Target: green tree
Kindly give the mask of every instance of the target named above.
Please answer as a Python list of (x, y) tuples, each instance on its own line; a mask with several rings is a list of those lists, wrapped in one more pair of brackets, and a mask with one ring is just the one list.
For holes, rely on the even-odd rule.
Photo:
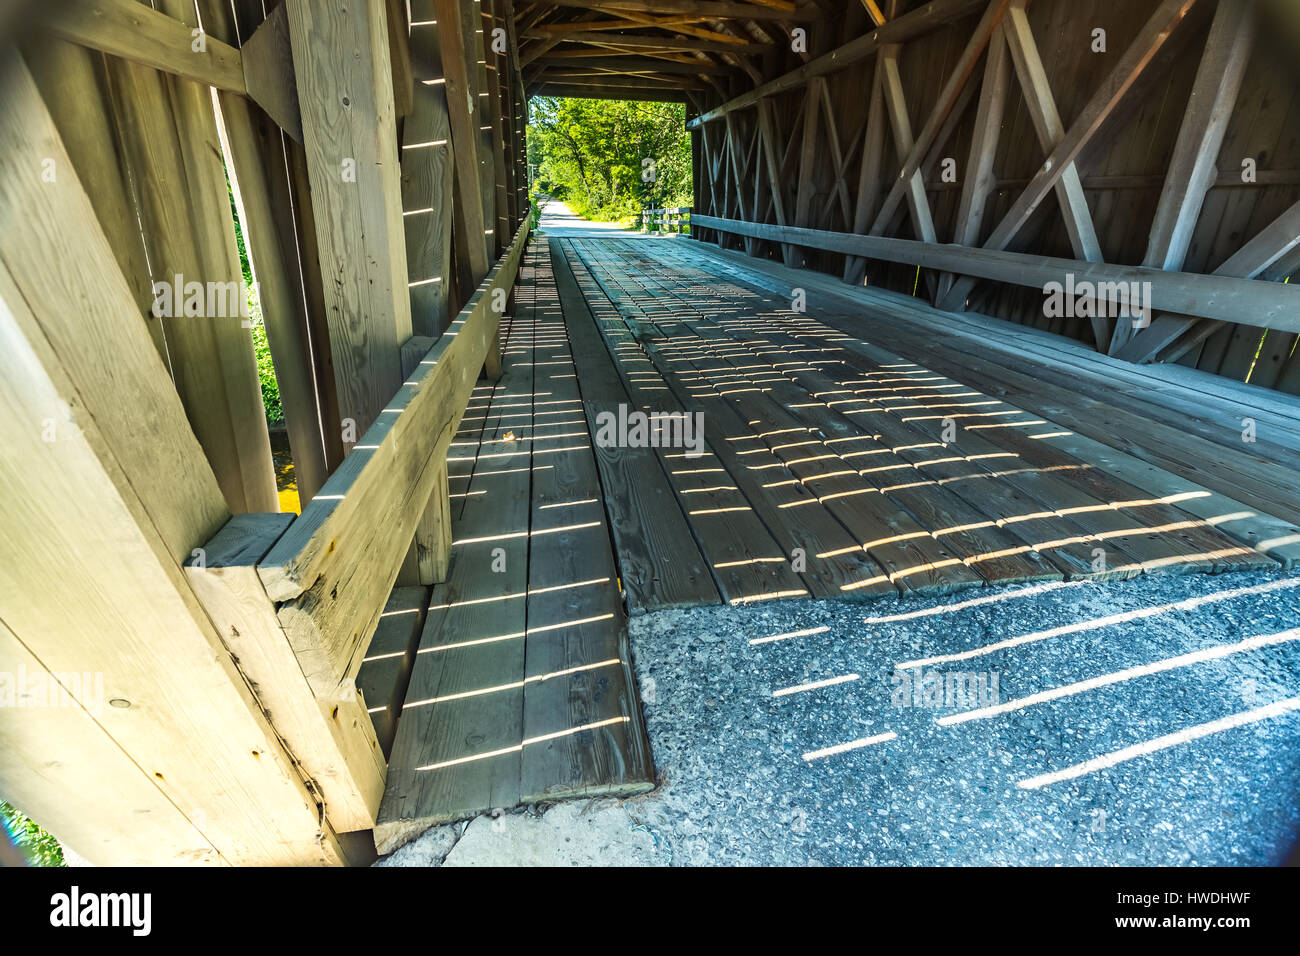
[(642, 207), (689, 206), (692, 200), (692, 169), (690, 135), (685, 128), (685, 112), (682, 104), (540, 97), (532, 99), (528, 135), (529, 159), (541, 188), (568, 203), (579, 215), (598, 220), (613, 220), (635, 215)]
[[(7, 803), (0, 801), (0, 826), (7, 830), (16, 845), (34, 866), (60, 867), (65, 865), (62, 847), (54, 837), (29, 818)], [(0, 841), (7, 838), (4, 833), (0, 833)]]

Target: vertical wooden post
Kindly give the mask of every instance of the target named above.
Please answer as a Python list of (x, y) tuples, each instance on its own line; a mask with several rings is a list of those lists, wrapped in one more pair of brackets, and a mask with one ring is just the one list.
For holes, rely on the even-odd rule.
[[(292, 454), (300, 504), (304, 508), (325, 481), (329, 468), (312, 361), (312, 345), (292, 213), (282, 134), (275, 122), (247, 97), (219, 91), (222, 142), (230, 158), (232, 191), (238, 206), (272, 356)], [(240, 44), (226, 4), (216, 0), (199, 0), (205, 32), (234, 46)], [(283, 6), (275, 8), (264, 27), (288, 33)], [(248, 53), (244, 61), (246, 74), (255, 69), (292, 67), (289, 63), (268, 64)], [(268, 54), (285, 51), (269, 43)]]
[(450, 126), (442, 71), (439, 32), (432, 0), (411, 0), (410, 57), (415, 84), (412, 112), (403, 125), (402, 189), (413, 331), (416, 336), (437, 337), (451, 321), (453, 197), (455, 179)]
[(494, 33), (499, 28), (493, 0), (482, 0), (480, 17), (481, 29), (478, 36), (481, 63), (480, 75), (485, 81), (480, 89), (480, 98), (486, 107), (485, 125), (491, 127), (487, 131), (492, 143), (494, 202), (495, 254), (499, 255), (507, 246), (511, 238), (510, 225), (507, 161), (507, 141), (503, 123), (505, 105), (501, 95), (500, 68), (501, 58), (496, 48), (504, 46), (505, 34)]
[(286, 0), (309, 180), (340, 413), (346, 431), (345, 445), (353, 443), (380, 414), (401, 383), (400, 347), (412, 334), (388, 36), (384, 0), (358, 0), (345, 6)]
[[(232, 511), (276, 511), (278, 502), (267, 428), (250, 332), (243, 317), (244, 290), (210, 88), (121, 59), (106, 60), (112, 102), (122, 150), (136, 190), (135, 198), (154, 282), (172, 286), (171, 315), (162, 319), (171, 373), (189, 419)], [(193, 289), (203, 289), (202, 306), (190, 296)]]

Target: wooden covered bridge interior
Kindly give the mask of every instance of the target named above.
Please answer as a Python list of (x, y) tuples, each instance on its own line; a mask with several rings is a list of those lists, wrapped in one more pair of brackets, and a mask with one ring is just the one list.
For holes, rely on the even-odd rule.
[[(0, 131), (0, 541), (0, 668), (11, 689), (0, 719), (0, 793), (94, 863), (363, 864), (435, 823), (562, 797), (643, 792), (656, 783), (626, 631), (629, 613), (804, 598), (899, 600), (1014, 582), (1291, 567), (1300, 555), (1300, 293), (1287, 282), (1300, 264), (1300, 13), (1278, 0), (66, 0), (3, 4)], [(692, 133), (695, 195), (687, 236), (535, 227), (528, 198), (527, 103), (535, 95), (681, 101)], [(282, 511), (252, 342), (266, 334), (301, 512)], [(681, 443), (605, 437), (601, 429), (635, 411), (674, 416)], [(241, 250), (250, 264), (260, 319), (245, 304)]]

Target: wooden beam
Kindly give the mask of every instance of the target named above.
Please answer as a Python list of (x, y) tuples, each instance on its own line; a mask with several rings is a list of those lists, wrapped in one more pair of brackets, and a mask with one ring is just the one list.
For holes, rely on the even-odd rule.
[(432, 0), (411, 0), (412, 26), (410, 40), (413, 74), (416, 79), (412, 111), (403, 124), (402, 198), (412, 330), (415, 335), (435, 337), (445, 329), (454, 312), (450, 304), (452, 280), (452, 216), (455, 171), (449, 112), (444, 84), (422, 81), (442, 79), (438, 27)]
[[(899, 161), (903, 167), (900, 176), (906, 175), (904, 193), (917, 238), (926, 242), (937, 242), (937, 237), (921, 171), (918, 163), (908, 176), (907, 169), (916, 148), (898, 68), (899, 45), (891, 45), (881, 50), (880, 57), (883, 65), (884, 95)], [(885, 213), (885, 204), (875, 219), (878, 224)], [(871, 234), (880, 234), (874, 225)]]
[(1129, 289), (1117, 290), (1112, 284), (1149, 283), (1154, 309), (1285, 331), (1300, 331), (1300, 287), (1213, 275), (1163, 271), (1140, 267), (1095, 263), (982, 248), (972, 248), (899, 239), (759, 224), (694, 215), (692, 224), (779, 242), (790, 242), (838, 253), (909, 264), (1041, 289), (1049, 282), (1065, 283), (1070, 274), (1075, 284), (1090, 282), (1099, 300), (1114, 302)]
[[(953, 243), (966, 246), (978, 246), (983, 221), (989, 199), (996, 187), (996, 176), (993, 166), (1000, 140), (1011, 69), (1008, 47), (1002, 35), (991, 39), (985, 55), (985, 69), (970, 150), (968, 156), (954, 228)], [(952, 281), (952, 274), (945, 274), (940, 281), (940, 295), (946, 292)]]
[(667, 27), (683, 24), (700, 22), (703, 18), (699, 17), (647, 17), (638, 15), (635, 19), (626, 17), (614, 20), (596, 21), (580, 21), (541, 25), (532, 28), (533, 33), (553, 36), (586, 31), (599, 31), (635, 29), (646, 26)]
[(489, 52), (490, 38), (496, 22), (492, 0), (478, 0), (477, 5), (480, 9), (480, 28), (476, 31), (479, 62), (479, 81), (478, 88), (484, 138), (491, 150), (491, 161), (487, 166), (486, 172), (493, 191), (492, 214), (485, 223), (485, 229), (490, 225), (495, 229), (495, 238), (492, 253), (493, 257), (505, 249), (511, 239), (509, 217), (509, 200), (507, 184), (506, 140), (503, 119), (500, 85), (498, 81), (497, 54)]
[[(882, 235), (900, 204), (906, 195), (915, 204), (918, 185), (923, 197), (924, 187), (915, 176), (937, 139), (939, 133), (958, 101), (983, 52), (1001, 21), (1010, 0), (991, 0), (944, 86), (924, 126), (910, 147), (899, 174), (882, 204), (870, 231), (872, 235)], [(901, 84), (897, 95), (901, 96)]]
[[(251, 334), (242, 310), (245, 292), (216, 121), (209, 87), (126, 60), (109, 59), (105, 65), (120, 149), (134, 184), (136, 210), (153, 278), (170, 285), (171, 308), (159, 302), (172, 376), (190, 422), (233, 512), (275, 511), (279, 506), (266, 421)], [(224, 302), (214, 295), (201, 305), (176, 289), (181, 288), (222, 290)], [(194, 19), (193, 7), (177, 7)]]
[(669, 32), (686, 35), (732, 47), (748, 45), (748, 41), (724, 32), (693, 26), (686, 22), (679, 22), (666, 27), (657, 17), (651, 17), (629, 12), (624, 15), (636, 25), (647, 27), (658, 27)]
[[(0, 76), (7, 98), (0, 123), (0, 321), (0, 495), (0, 533), (10, 556), (0, 563), (0, 672), (30, 665), (33, 675), (100, 675), (61, 686), (68, 696), (67, 708), (18, 708), (0, 724), (0, 752), (30, 754), (39, 740), (39, 761), (0, 760), (0, 787), (93, 862), (112, 866), (146, 858), (165, 862), (282, 865), (344, 861), (344, 853), (233, 657), (191, 592), (179, 565), (229, 517), (225, 503), (79, 179), (21, 58), (9, 57)], [(115, 775), (97, 779), (94, 801), (75, 785), (94, 770)], [(58, 173), (51, 184), (30, 173), (49, 159)], [(84, 730), (64, 737), (69, 713)], [(161, 809), (156, 821), (133, 811)]]
[[(1025, 102), (1044, 155), (1048, 155), (1060, 144), (1065, 132), (1026, 12), (1027, 0), (1014, 0), (1002, 28), (1010, 49)], [(1072, 162), (1062, 171), (1055, 189), (1066, 229), (1075, 257), (1087, 261), (1099, 262), (1104, 260), (1076, 163)], [(1110, 339), (1111, 325), (1107, 317), (1093, 315), (1090, 322), (1098, 349), (1104, 348)]]
[[(1065, 132), (1026, 13), (1027, 0), (1014, 0), (1005, 21), (1003, 32), (1010, 50), (1026, 105), (1044, 154), (1049, 155), (1063, 140)], [(1055, 187), (1067, 231), (1075, 257), (1089, 261), (1102, 261), (1103, 257), (1076, 164), (1072, 161), (1062, 172)]]
[(52, 37), (35, 36), (25, 43), (23, 56), (80, 179), (94, 207), (100, 227), (104, 231), (160, 357), (167, 363), (167, 348), (161, 319), (151, 313), (154, 297), (146, 251), (133, 198), (130, 173), (118, 142), (104, 81), (104, 57), (89, 48)]
[[(790, 224), (787, 217), (776, 149), (776, 129), (770, 101), (763, 100), (759, 102), (757, 110), (760, 149), (767, 173), (769, 193), (777, 223), (782, 226)], [(793, 263), (793, 247), (784, 243), (781, 247), (783, 258), (788, 266)]]
[(513, 286), (530, 225), (524, 220), (508, 253), (500, 259), (454, 322), (436, 342), (386, 406), (385, 414), (365, 433), (359, 447), (330, 478), (318, 496), (261, 561), (257, 569), (269, 596), (278, 603), (279, 620), (316, 695), (330, 697), (354, 678), (431, 495), (447, 451), (499, 327), (498, 288), (507, 294)]
[(589, 32), (568, 34), (560, 38), (539, 34), (534, 31), (526, 31), (525, 36), (541, 37), (544, 42), (555, 41), (540, 51), (530, 49), (521, 58), (521, 65), (525, 65), (560, 42), (599, 45), (613, 44), (630, 49), (665, 51), (680, 51), (746, 54), (758, 54), (772, 50), (772, 45), (753, 43), (742, 46), (703, 40), (639, 34), (621, 34), (614, 35), (597, 32)]
[[(834, 104), (830, 94), (829, 85), (823, 78), (818, 83), (821, 97), (831, 159), (835, 178), (822, 211), (823, 220), (829, 216), (830, 209), (837, 197), (840, 203), (842, 216), (846, 226), (851, 220), (851, 202), (845, 182), (848, 158), (844, 154), (834, 113)], [(856, 148), (856, 144), (850, 150), (850, 157)]]
[(615, 86), (608, 84), (596, 86), (580, 86), (557, 83), (546, 83), (530, 88), (528, 96), (543, 96), (657, 102), (687, 102), (687, 91), (675, 89), (652, 90), (644, 88)]
[(613, 54), (609, 51), (591, 50), (580, 56), (558, 55), (554, 53), (542, 57), (537, 61), (541, 66), (588, 67), (604, 69), (612, 75), (652, 72), (657, 73), (722, 76), (734, 74), (734, 69), (707, 61), (697, 61), (689, 63), (661, 60), (629, 54)]
[(623, 88), (635, 88), (649, 90), (681, 90), (700, 91), (705, 88), (701, 82), (685, 78), (659, 77), (643, 77), (631, 75), (589, 74), (548, 70), (542, 72), (535, 81), (538, 84), (554, 84), (571, 86), (601, 88), (614, 81)]
[(552, 6), (570, 7), (611, 13), (634, 12), (657, 14), (676, 14), (701, 17), (713, 20), (739, 19), (746, 20), (780, 20), (794, 22), (804, 22), (820, 19), (822, 14), (814, 8), (759, 6), (721, 0), (557, 0)]
[(171, 74), (220, 89), (242, 94), (247, 92), (239, 50), (212, 37), (198, 38), (187, 23), (135, 0), (62, 0), (52, 5), (43, 26), (55, 36)]
[[(319, 259), (323, 273), (331, 349), (341, 418), (352, 442), (374, 422), (401, 381), (399, 346), (411, 336), (412, 326), (408, 293), (397, 145), (384, 0), (360, 0), (345, 7), (287, 0), (290, 32), (302, 120)], [(339, 59), (338, 49), (354, 50), (354, 55)]]
[[(984, 249), (1004, 250), (1028, 221), (1033, 212), (1083, 150), (1092, 140), (1194, 5), (1197, 0), (1163, 0), (1085, 107), (1071, 128), (985, 242)], [(961, 310), (975, 282), (969, 276), (957, 280), (938, 306), (950, 310)]]
[(318, 697), (309, 686), (255, 568), (296, 517), (291, 514), (236, 515), (185, 564), (186, 577), (204, 609), (257, 692), (286, 748), (323, 798), (325, 817), (337, 832), (373, 829), (383, 791), (386, 765), (363, 699), (351, 692)]
[(1215, 178), (1218, 153), (1232, 115), (1253, 44), (1255, 25), (1253, 5), (1243, 0), (1220, 0), (1186, 109), (1155, 216), (1143, 265), (1158, 268), (1181, 270), (1204, 198)]
[(409, 115), (413, 105), (413, 92), (414, 84), (409, 41), (409, 25), (407, 21), (406, 2), (402, 0), (386, 0), (386, 19), (395, 117), (399, 119)]
[[(1143, 265), (1155, 268), (1180, 270), (1183, 266), (1204, 201), (1217, 173), (1216, 163), (1237, 99), (1253, 42), (1255, 28), (1254, 7), (1243, 0), (1221, 0), (1213, 20), (1167, 172), (1151, 229)], [(1118, 323), (1109, 345), (1109, 353), (1116, 356), (1136, 331), (1131, 322)]]
[[(1296, 202), (1215, 270), (1211, 275), (1254, 279), (1290, 253), (1300, 248), (1300, 202)], [(1149, 362), (1199, 324), (1198, 320), (1184, 315), (1158, 315), (1126, 345), (1116, 352), (1116, 357), (1131, 362)], [(1223, 325), (1221, 321), (1201, 324), (1199, 339), (1203, 339)], [(1242, 322), (1248, 325), (1277, 329), (1286, 327), (1262, 322)], [(1272, 285), (1273, 290), (1280, 290), (1291, 286)]]
[[(294, 73), (286, 5), (282, 3), (269, 12), (266, 18), (239, 48), (249, 94), (278, 125), (300, 145), (303, 141), (302, 122)], [(207, 17), (222, 16), (221, 22), (225, 24), (224, 10), (206, 2)], [(205, 18), (206, 27), (216, 31), (209, 19)]]
[(467, 24), (459, 0), (434, 0), (451, 128), (459, 212), (463, 215), (453, 227), (461, 231), (470, 281), (476, 284), (488, 273), (490, 259), (488, 252), (490, 240), (483, 208), (482, 159), (480, 155), (480, 116), (478, 99), (465, 45)]
[(783, 75), (731, 100), (688, 122), (687, 127), (692, 130), (703, 124), (719, 120), (729, 112), (753, 106), (759, 99), (802, 87), (814, 76), (825, 76), (862, 61), (875, 54), (884, 44), (903, 43), (929, 32), (986, 5), (987, 0), (931, 0), (931, 2), (891, 21), (873, 32), (858, 38)]
[[(885, 103), (883, 58), (878, 57), (874, 68), (862, 149), (862, 155), (852, 228), (854, 233), (864, 233), (876, 214), (882, 189), (884, 140), (887, 108)], [(845, 262), (844, 281), (859, 286), (865, 277), (865, 261), (858, 257), (849, 257)]]
[[(726, 121), (726, 145), (735, 184), (736, 202), (740, 218), (750, 220), (755, 218), (753, 205), (748, 206), (744, 188), (748, 183), (749, 164), (747, 155), (742, 155), (739, 130), (735, 116), (729, 116)], [(745, 239), (746, 250), (751, 256), (753, 252), (751, 240)]]

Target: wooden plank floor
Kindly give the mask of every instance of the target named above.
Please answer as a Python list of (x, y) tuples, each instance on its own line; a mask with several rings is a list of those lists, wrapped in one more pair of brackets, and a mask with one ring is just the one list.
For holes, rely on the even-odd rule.
[[(1262, 533), (1285, 556), (1282, 521), (1263, 512), (1209, 519), (1205, 509), (1222, 498), (1129, 453), (1140, 436), (1117, 430), (1112, 448), (1018, 405), (1054, 388), (1059, 408), (1070, 400), (1057, 382), (1007, 386), (1006, 369), (983, 354), (908, 328), (870, 337), (854, 333), (856, 316), (824, 306), (792, 312), (789, 281), (807, 273), (774, 274), (688, 241), (541, 237), (525, 255), (513, 318), (503, 327), (505, 374), (497, 384), (480, 384), (449, 454), (454, 544), (449, 579), (433, 589), (397, 725), (376, 842), (387, 853), (429, 825), (500, 808), (561, 797), (644, 791), (654, 779), (627, 643), (625, 613), (714, 604), (740, 605), (791, 598), (896, 599), (994, 584), (1271, 567), (1278, 563), (1252, 545)], [(601, 422), (636, 411), (702, 415), (703, 443), (697, 449), (605, 441)], [(1160, 414), (1169, 416), (1185, 396), (1170, 392)], [(1262, 407), (1262, 421), (1282, 421), (1284, 411)], [(1283, 456), (1290, 439), (1282, 436), (1267, 449)]]
[[(748, 505), (763, 524), (771, 514), (797, 517), (799, 522), (768, 526), (787, 553), (814, 538), (797, 525), (838, 529), (849, 545), (803, 547), (808, 563), (800, 573), (810, 594), (827, 594), (826, 582), (834, 580), (841, 595), (946, 591), (970, 586), (1081, 577), (1123, 578), (1151, 571), (1222, 571), (1272, 566), (1273, 560), (1178, 504), (1197, 494), (1152, 495), (1098, 456), (1063, 449), (1045, 438), (1065, 431), (1053, 423), (844, 331), (811, 313), (792, 311), (790, 298), (776, 295), (773, 287), (733, 281), (738, 267), (705, 254), (696, 242), (574, 238), (558, 242), (614, 357), (632, 374), (664, 384), (681, 405), (705, 411), (711, 445), (730, 485), (744, 490)], [(850, 579), (821, 565), (849, 554), (869, 557), (876, 572)]]
[[(810, 311), (853, 345), (865, 341), (1039, 416), (1062, 427), (1051, 443), (1123, 474), (1151, 493), (1184, 495), (1183, 509), (1226, 530), (1239, 540), (1259, 545), (1288, 566), (1300, 560), (1300, 435), (1300, 398), (1171, 365), (1134, 366), (1093, 352), (1070, 340), (987, 316), (941, 312), (916, 298), (878, 289), (853, 287), (825, 275), (695, 244), (689, 246), (695, 263), (745, 293), (788, 295), (793, 286), (805, 288)], [(1255, 441), (1243, 441), (1246, 423), (1256, 425)]]
[(654, 775), (633, 681), (617, 575), (591, 449), (545, 245), (534, 244), (527, 253), (516, 292), (515, 314), (503, 328), (503, 378), (477, 390), (448, 456), (452, 498), (453, 552), (448, 581), (434, 587), (390, 758), (387, 786), (374, 836), (380, 853), (388, 853), (430, 825), (539, 800), (609, 793), (639, 793), (651, 787)]

